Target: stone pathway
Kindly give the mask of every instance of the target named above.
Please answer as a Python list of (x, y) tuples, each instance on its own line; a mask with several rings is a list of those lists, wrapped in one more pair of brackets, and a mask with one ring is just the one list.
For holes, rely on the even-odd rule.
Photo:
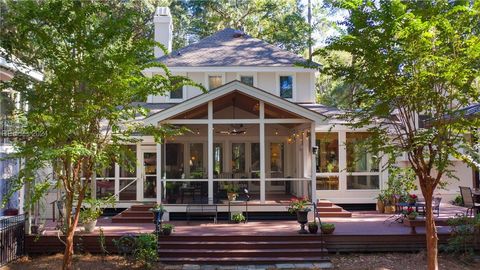
[(169, 265), (162, 268), (165, 270), (294, 270), (298, 270), (302, 269), (307, 270), (314, 270), (333, 269), (333, 263), (325, 262), (323, 263), (303, 263), (299, 264), (287, 263), (276, 264), (264, 265), (199, 265), (195, 264), (175, 265)]

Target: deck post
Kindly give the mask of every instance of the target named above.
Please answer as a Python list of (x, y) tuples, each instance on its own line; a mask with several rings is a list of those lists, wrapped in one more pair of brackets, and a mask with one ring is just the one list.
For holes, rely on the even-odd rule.
[(208, 105), (208, 139), (207, 143), (208, 155), (207, 169), (208, 173), (208, 202), (209, 204), (213, 204), (213, 152), (213, 121), (212, 123), (213, 117), (213, 102), (209, 100)]
[(311, 160), (311, 197), (312, 203), (315, 203), (317, 199), (316, 188), (316, 156), (314, 152), (314, 148), (316, 147), (316, 137), (315, 126), (315, 122), (312, 122), (311, 125), (310, 136), (311, 148), (310, 146)]
[(136, 200), (138, 201), (142, 201), (144, 200), (143, 195), (144, 173), (143, 168), (144, 170), (143, 163), (143, 155), (141, 142), (137, 142), (136, 145), (136, 156), (137, 160), (136, 165), (136, 176), (137, 180), (136, 185)]
[(162, 151), (162, 147), (161, 143), (157, 143), (156, 146), (156, 203), (159, 204), (162, 202), (162, 198), (161, 194), (162, 188), (161, 189), (162, 173), (162, 168), (161, 163), (162, 165), (161, 155)]
[(262, 204), (265, 203), (265, 197), (266, 191), (265, 189), (266, 185), (265, 183), (266, 175), (265, 168), (266, 170), (265, 163), (266, 154), (265, 151), (265, 119), (264, 102), (260, 100), (259, 107), (259, 114), (260, 122), (259, 126), (260, 152), (260, 200)]

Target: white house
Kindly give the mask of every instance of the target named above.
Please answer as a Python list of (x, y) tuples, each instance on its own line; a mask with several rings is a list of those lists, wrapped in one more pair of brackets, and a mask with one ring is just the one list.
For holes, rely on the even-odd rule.
[[(198, 203), (219, 205), (219, 211), (228, 211), (227, 192), (234, 186), (243, 197), (248, 189), (252, 206), (249, 211), (268, 212), (286, 212), (285, 202), (294, 197), (306, 197), (313, 201), (317, 199), (327, 199), (338, 204), (373, 204), (378, 193), (384, 186), (388, 176), (382, 165), (374, 162), (371, 153), (355, 151), (355, 144), (370, 136), (363, 130), (353, 130), (342, 124), (333, 122), (328, 116), (342, 112), (336, 109), (317, 104), (315, 100), (315, 83), (316, 69), (305, 68), (298, 65), (307, 61), (301, 57), (236, 30), (227, 28), (197, 42), (165, 55), (159, 48), (154, 49), (157, 60), (165, 64), (173, 74), (185, 76), (209, 89), (206, 93), (195, 87), (185, 86), (165, 96), (150, 96), (143, 105), (151, 110), (151, 115), (139, 121), (155, 125), (170, 124), (187, 127), (191, 131), (179, 136), (168, 138), (161, 144), (156, 144), (152, 137), (141, 136), (142, 141), (129, 147), (136, 152), (137, 162), (136, 171), (130, 172), (115, 163), (96, 178), (93, 184), (94, 196), (99, 197), (115, 194), (118, 208), (124, 208), (143, 203), (162, 202), (170, 213), (185, 213), (187, 204)], [(155, 39), (171, 51), (173, 32), (172, 18), (168, 8), (157, 8), (154, 18)], [(458, 185), (473, 187), (474, 170), (457, 159), (454, 163), (460, 181), (451, 180), (447, 189), (438, 191), (449, 199), (458, 194)], [(146, 77), (162, 73), (163, 69), (151, 68), (143, 71)], [(406, 159), (399, 159), (399, 166), (408, 164)]]

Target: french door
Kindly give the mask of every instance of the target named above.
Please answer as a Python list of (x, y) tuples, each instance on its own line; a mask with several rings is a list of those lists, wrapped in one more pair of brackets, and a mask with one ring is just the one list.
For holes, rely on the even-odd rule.
[(147, 147), (143, 146), (142, 149), (141, 159), (140, 164), (142, 164), (141, 178), (140, 184), (141, 196), (140, 201), (155, 201), (157, 196), (156, 192), (157, 190), (156, 185), (157, 185), (156, 181), (157, 173), (157, 155), (155, 147)]

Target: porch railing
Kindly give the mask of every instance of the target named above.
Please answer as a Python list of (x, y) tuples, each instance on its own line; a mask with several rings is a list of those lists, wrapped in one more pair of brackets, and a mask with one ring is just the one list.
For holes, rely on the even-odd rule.
[(0, 219), (0, 267), (24, 255), (25, 253), (25, 215), (16, 215), (18, 216), (7, 217)]

